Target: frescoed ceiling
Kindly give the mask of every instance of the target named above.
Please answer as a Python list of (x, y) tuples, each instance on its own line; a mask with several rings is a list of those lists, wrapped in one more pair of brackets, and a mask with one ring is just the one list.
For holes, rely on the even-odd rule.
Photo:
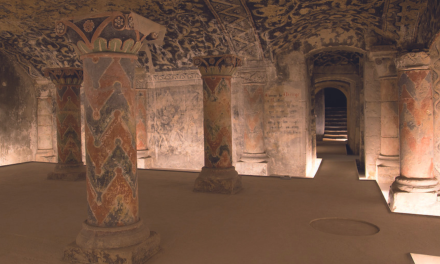
[(357, 52), (353, 52), (341, 50), (342, 51), (331, 51), (321, 52), (314, 55), (311, 58), (315, 67), (328, 66), (338, 65), (347, 66), (345, 65), (351, 66), (355, 66), (359, 65), (360, 61), (363, 56), (363, 55)]
[(422, 38), (418, 25), (421, 21), (432, 20), (435, 15), (426, 18), (428, 0), (186, 0), (19, 0), (15, 1), (0, 0), (0, 50), (12, 56), (33, 76), (40, 75), (44, 67), (69, 66), (82, 66), (66, 38), (55, 35), (54, 30), (55, 21), (62, 18), (111, 11), (133, 11), (168, 28), (163, 45), (149, 44), (148, 50), (139, 53), (139, 63), (151, 71), (163, 71), (192, 68), (192, 60), (193, 56), (232, 53), (251, 60), (272, 60), (275, 55), (299, 49), (305, 53), (329, 47), (347, 46), (364, 50), (373, 39), (375, 45), (383, 43), (393, 44), (402, 49)]

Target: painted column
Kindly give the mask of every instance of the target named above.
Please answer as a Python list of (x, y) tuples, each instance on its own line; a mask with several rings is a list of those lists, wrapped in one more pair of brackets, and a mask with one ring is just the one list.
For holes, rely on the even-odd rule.
[(48, 179), (57, 180), (70, 180), (68, 181), (84, 180), (86, 175), (86, 171), (82, 161), (81, 144), (81, 109), (80, 90), (83, 77), (83, 71), (79, 68), (49, 68), (45, 70), (45, 76), (50, 78), (56, 87), (56, 112), (57, 134), (57, 142), (58, 162), (54, 171), (48, 174)]
[(434, 175), (438, 180), (440, 177), (440, 35), (437, 35), (435, 39), (432, 43), (429, 51), (431, 62), (430, 68), (432, 77), (433, 99), (434, 129), (434, 149), (433, 153), (434, 161)]
[(401, 168), (400, 176), (396, 178), (390, 189), (390, 207), (392, 211), (410, 213), (425, 213), (429, 211), (429, 207), (437, 202), (437, 185), (438, 183), (433, 174), (433, 110), (432, 87), (431, 73), (428, 67), (430, 62), (428, 55), (424, 52), (411, 52), (402, 55), (396, 59), (396, 64), (398, 71), (399, 107), (400, 152)]
[(386, 47), (376, 47), (377, 51), (370, 51), (370, 58), (374, 60), (376, 71), (380, 85), (380, 91), (381, 107), (380, 111), (381, 123), (381, 127), (380, 154), (376, 162), (376, 173), (377, 181), (391, 184), (396, 177), (400, 175), (399, 143), (399, 127), (398, 100), (397, 77), (397, 71), (394, 63), (396, 51), (390, 47), (384, 46)]
[(147, 104), (146, 75), (146, 69), (142, 67), (143, 68), (136, 68), (135, 74), (136, 96), (136, 122), (137, 152), (137, 167), (143, 169), (152, 168), (152, 158), (148, 146), (148, 135), (147, 131), (148, 127), (147, 122), (148, 122), (147, 111)]
[(86, 181), (88, 208), (88, 216), (74, 245), (69, 245), (65, 251), (64, 259), (72, 262), (101, 263), (142, 263), (158, 251), (160, 238), (158, 234), (149, 230), (139, 217), (137, 166), (136, 110), (134, 78), (137, 53), (142, 46), (142, 42), (145, 38), (156, 39), (164, 34), (164, 29), (159, 25), (134, 13), (111, 12), (86, 18), (58, 21), (56, 25), (56, 32), (60, 35), (67, 34), (76, 47), (83, 62), (85, 99), (85, 131), (87, 174)]
[(203, 81), (204, 136), (204, 147), (205, 165), (195, 182), (193, 191), (235, 194), (242, 189), (241, 177), (232, 165), (232, 137), (231, 114), (231, 78), (237, 67), (241, 65), (241, 59), (233, 55), (220, 55), (216, 56), (194, 57), (194, 64), (199, 67)]

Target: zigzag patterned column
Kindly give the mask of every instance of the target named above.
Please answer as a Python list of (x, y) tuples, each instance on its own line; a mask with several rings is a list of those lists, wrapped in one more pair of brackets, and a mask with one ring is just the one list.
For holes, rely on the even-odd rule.
[(231, 78), (237, 67), (241, 65), (241, 59), (231, 55), (217, 56), (195, 57), (194, 64), (199, 67), (203, 81), (204, 130), (204, 143), (205, 165), (195, 182), (194, 191), (234, 194), (240, 191), (242, 187), (241, 178), (235, 169), (232, 165), (232, 138), (231, 115)]
[[(76, 45), (77, 51), (83, 61), (84, 73), (85, 107), (85, 140), (86, 144), (88, 217), (75, 243), (65, 250), (64, 259), (72, 262), (91, 263), (143, 263), (158, 251), (160, 238), (158, 234), (149, 230), (139, 217), (137, 166), (136, 119), (135, 115), (136, 109), (134, 81), (135, 66), (138, 52), (145, 38), (156, 39), (161, 33), (163, 38), (163, 28), (157, 24), (134, 13), (112, 12), (87, 18), (59, 21), (56, 25), (57, 32), (60, 36), (66, 33)], [(160, 33), (152, 30), (162, 30)]]
[(80, 89), (83, 78), (83, 71), (79, 68), (49, 68), (45, 70), (45, 76), (50, 78), (56, 87), (56, 101), (57, 105), (56, 110), (58, 163), (54, 171), (48, 174), (48, 179), (57, 180), (84, 180), (86, 175), (86, 171), (82, 161), (81, 144), (81, 116)]
[(399, 105), (400, 137), (400, 148), (401, 170), (400, 176), (396, 178), (390, 189), (390, 206), (392, 211), (410, 213), (424, 213), (428, 211), (430, 206), (436, 203), (437, 199), (437, 181), (433, 175), (433, 107), (431, 74), (429, 68), (429, 58), (427, 54), (423, 52), (412, 52), (402, 55), (397, 59), (396, 64), (398, 71)]

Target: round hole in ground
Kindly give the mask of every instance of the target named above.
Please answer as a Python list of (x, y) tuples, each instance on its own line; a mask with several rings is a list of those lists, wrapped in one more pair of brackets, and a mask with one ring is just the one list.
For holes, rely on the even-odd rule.
[(313, 228), (322, 232), (338, 235), (349, 236), (368, 236), (376, 234), (380, 231), (379, 227), (371, 223), (364, 221), (360, 220), (343, 218), (338, 218), (334, 217), (332, 218), (322, 218), (313, 220), (309, 223)]

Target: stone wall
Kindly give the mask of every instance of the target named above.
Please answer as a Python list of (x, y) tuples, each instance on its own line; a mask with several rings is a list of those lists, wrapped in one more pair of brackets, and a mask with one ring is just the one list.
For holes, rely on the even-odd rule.
[(36, 115), (37, 103), (36, 94), (33, 81), (18, 65), (3, 54), (0, 53), (0, 60), (2, 63), (0, 67), (0, 118), (1, 122), (0, 131), (0, 165), (5, 165), (30, 161), (34, 160), (35, 154), (37, 150), (37, 120)]
[(153, 74), (146, 74), (145, 82), (138, 82), (137, 89), (145, 89), (146, 93), (147, 131), (148, 147), (153, 160), (152, 168), (165, 169), (194, 170), (199, 170), (204, 166), (203, 139), (203, 104), (202, 81), (197, 70), (188, 70), (184, 71), (176, 71), (164, 72)]
[(312, 168), (315, 157), (312, 153), (312, 138), (309, 132), (310, 92), (310, 78), (308, 75), (306, 62), (303, 54), (299, 52), (292, 53), (278, 57), (277, 74), (276, 80), (272, 80), (269, 84), (264, 94), (265, 100), (265, 113), (264, 117), (265, 131), (265, 142), (269, 159), (269, 165), (272, 175), (286, 175), (302, 177), (306, 177)]
[(323, 88), (322, 90), (318, 91), (315, 96), (315, 106), (316, 126), (316, 135), (318, 140), (322, 140), (323, 136), (324, 136), (325, 126), (325, 96)]
[(366, 60), (364, 67), (364, 85), (365, 115), (365, 147), (364, 151), (365, 155), (365, 173), (367, 178), (376, 179), (376, 161), (380, 154), (381, 126), (381, 109), (380, 84), (377, 77), (374, 62)]
[[(311, 173), (315, 157), (313, 150), (313, 136), (309, 135), (310, 130), (309, 117), (312, 112), (310, 106), (311, 94), (309, 93), (310, 79), (303, 55), (298, 52), (290, 55), (288, 59), (280, 62), (287, 67), (281, 66), (280, 70), (287, 69), (287, 76), (282, 73), (275, 79), (275, 69), (272, 63), (260, 63), (253, 65), (245, 65), (239, 69), (232, 79), (232, 110), (233, 162), (234, 166), (239, 161), (245, 148), (244, 143), (246, 121), (245, 114), (244, 93), (251, 91), (253, 99), (261, 88), (264, 107), (263, 123), (265, 148), (268, 158), (268, 175), (284, 175), (304, 177)], [(192, 170), (198, 171), (204, 166), (203, 141), (203, 104), (202, 81), (197, 70), (187, 70), (156, 73), (137, 74), (136, 88), (140, 91), (145, 91), (147, 96), (145, 106), (147, 114), (147, 133), (149, 154), (153, 159), (151, 168), (161, 169)]]

